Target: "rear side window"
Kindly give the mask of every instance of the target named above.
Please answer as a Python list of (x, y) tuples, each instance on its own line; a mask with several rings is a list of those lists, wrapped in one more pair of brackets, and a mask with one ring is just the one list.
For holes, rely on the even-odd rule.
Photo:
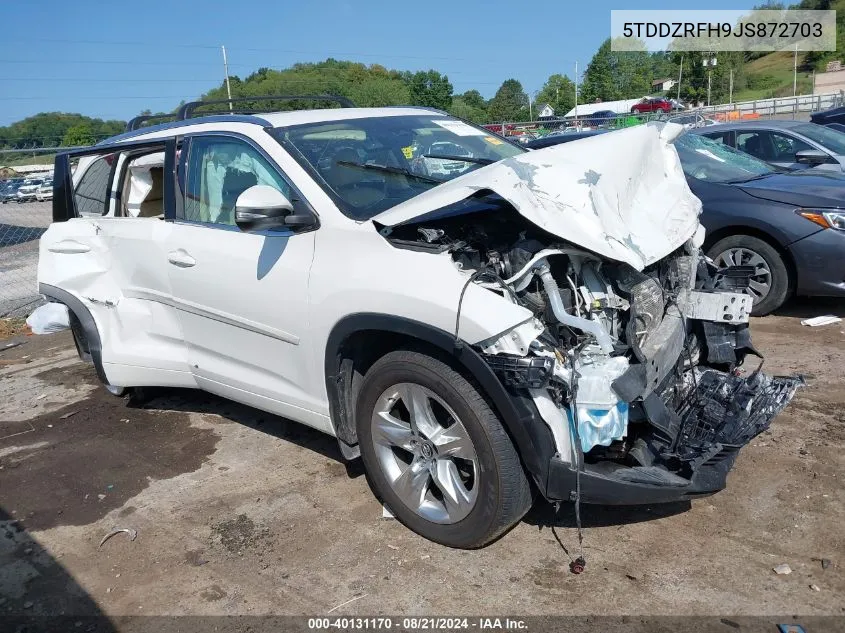
[(85, 172), (76, 188), (74, 196), (76, 209), (79, 216), (102, 216), (108, 211), (107, 203), (109, 199), (110, 177), (112, 168), (113, 156), (109, 155), (98, 159), (92, 163)]
[(714, 132), (705, 134), (703, 135), (715, 141), (726, 145), (730, 145), (730, 132)]

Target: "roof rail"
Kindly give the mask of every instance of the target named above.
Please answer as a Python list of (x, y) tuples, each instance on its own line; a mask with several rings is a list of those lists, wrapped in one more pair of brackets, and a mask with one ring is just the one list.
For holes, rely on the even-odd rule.
[(139, 129), (142, 125), (148, 121), (162, 119), (175, 119), (176, 115), (172, 113), (170, 114), (144, 115), (136, 116), (127, 123), (125, 131), (129, 132)]
[[(190, 117), (196, 109), (209, 105), (228, 104), (259, 101), (279, 101), (306, 100), (330, 102), (334, 102), (339, 104), (343, 107), (355, 107), (354, 103), (346, 97), (331, 95), (268, 95), (266, 96), (240, 97), (236, 98), (189, 102), (181, 106), (177, 114), (177, 120), (184, 120)], [(236, 110), (234, 112), (242, 114), (253, 114), (262, 112), (262, 110), (252, 110), (248, 111)]]
[[(175, 114), (143, 115), (131, 119), (127, 124), (126, 131), (133, 131), (138, 129), (147, 121), (159, 119), (172, 119), (176, 121), (186, 120), (192, 117), (195, 110), (211, 105), (229, 105), (237, 103), (264, 101), (282, 101), (305, 100), (339, 103), (342, 107), (355, 107), (354, 103), (347, 97), (335, 95), (261, 95), (263, 96), (242, 97), (223, 99), (193, 101), (183, 104)], [(210, 112), (205, 114), (254, 114), (267, 111), (253, 108), (247, 109), (230, 109), (225, 108), (220, 112)]]

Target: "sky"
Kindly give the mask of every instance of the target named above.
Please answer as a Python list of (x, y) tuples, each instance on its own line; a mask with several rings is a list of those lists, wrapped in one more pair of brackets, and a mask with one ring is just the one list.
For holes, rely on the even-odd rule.
[[(169, 111), (183, 99), (192, 100), (221, 83), (224, 75), (220, 45), (226, 45), (230, 74), (244, 77), (260, 67), (283, 68), (298, 62), (315, 62), (331, 57), (410, 71), (433, 68), (448, 76), (457, 94), (474, 88), (490, 98), (505, 79), (516, 78), (530, 94), (541, 88), (549, 74), (562, 73), (574, 78), (576, 61), (581, 73), (610, 30), (610, 9), (677, 9), (679, 0), (649, 0), (611, 5), (601, 2), (554, 3), (466, 0), (409, 2), (365, 0), (273, 1), (232, 0), (176, 1), (43, 0), (9, 3), (2, 9), (5, 27), (0, 48), (0, 126), (43, 111), (75, 112), (106, 119), (128, 119), (145, 109)], [(737, 9), (735, 0), (708, 0), (707, 9)]]

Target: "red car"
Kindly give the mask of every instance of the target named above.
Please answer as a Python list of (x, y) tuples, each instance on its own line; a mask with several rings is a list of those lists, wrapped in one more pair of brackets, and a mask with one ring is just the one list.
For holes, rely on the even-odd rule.
[(631, 113), (645, 113), (661, 111), (667, 113), (671, 112), (673, 108), (672, 104), (668, 99), (662, 98), (649, 98), (632, 106)]

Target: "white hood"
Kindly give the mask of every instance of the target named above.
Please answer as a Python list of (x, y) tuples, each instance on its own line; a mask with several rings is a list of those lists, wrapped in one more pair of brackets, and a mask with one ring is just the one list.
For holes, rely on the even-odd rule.
[(467, 198), (482, 190), (490, 190), (505, 199), (523, 216), (540, 227), (572, 243), (614, 260), (625, 262), (639, 270), (670, 254), (694, 235), (699, 227), (700, 202), (689, 189), (676, 152), (670, 141), (685, 131), (682, 125), (653, 123), (579, 140), (519, 155), (476, 170), (434, 188), (374, 217), (374, 221), (385, 226), (394, 226)]

